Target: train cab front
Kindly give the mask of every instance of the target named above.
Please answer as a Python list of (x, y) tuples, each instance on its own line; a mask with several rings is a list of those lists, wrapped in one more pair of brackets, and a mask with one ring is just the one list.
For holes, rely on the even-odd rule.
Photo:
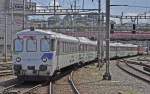
[(14, 39), (14, 46), (13, 63), (14, 63), (13, 66), (14, 74), (19, 78), (26, 80), (33, 80), (44, 79), (49, 77), (52, 76), (54, 71), (53, 64), (54, 63), (56, 58), (55, 57), (56, 52), (55, 49), (55, 39), (53, 39), (49, 36), (35, 35), (21, 35)]

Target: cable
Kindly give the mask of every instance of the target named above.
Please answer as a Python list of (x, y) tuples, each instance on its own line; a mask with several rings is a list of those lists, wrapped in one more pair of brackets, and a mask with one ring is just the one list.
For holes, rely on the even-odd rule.
[(150, 8), (150, 7), (146, 6), (137, 6), (129, 5), (126, 7), (132, 7), (143, 8)]
[[(97, 5), (96, 2), (93, 1), (93, 4), (96, 10), (97, 6), (96, 8)], [(96, 0), (97, 2), (98, 4), (98, 0)]]
[(37, 0), (32, 0), (36, 2), (37, 2), (41, 5), (46, 5), (40, 0), (41, 1)]

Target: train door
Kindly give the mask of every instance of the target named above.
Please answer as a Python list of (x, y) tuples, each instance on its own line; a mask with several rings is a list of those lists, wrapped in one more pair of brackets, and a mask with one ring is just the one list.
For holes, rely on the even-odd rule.
[(60, 48), (59, 50), (60, 46), (60, 41), (61, 40), (57, 39), (56, 44), (56, 70), (59, 70), (60, 68), (59, 60), (60, 52)]

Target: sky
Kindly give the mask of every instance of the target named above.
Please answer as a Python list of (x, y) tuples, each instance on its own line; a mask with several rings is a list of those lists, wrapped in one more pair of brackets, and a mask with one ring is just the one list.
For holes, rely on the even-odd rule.
[[(124, 15), (127, 16), (136, 16), (142, 14), (144, 14), (146, 11), (147, 15), (150, 15), (150, 0), (109, 0), (112, 2), (109, 4), (114, 5), (129, 5), (127, 6), (111, 6), (111, 15), (121, 15), (122, 11)], [(92, 8), (97, 9), (98, 7), (98, 0), (93, 0), (93, 3), (92, 0), (84, 0), (85, 4), (84, 3), (84, 8), (87, 9), (91, 8), (94, 9)], [(58, 1), (60, 5), (64, 7), (62, 8), (70, 8), (70, 5), (74, 3), (72, 2), (75, 1), (75, 0), (56, 0), (57, 3)], [(37, 2), (38, 5), (53, 5), (53, 1), (55, 0), (32, 0), (32, 1)], [(106, 0), (101, 0), (101, 4), (102, 12), (105, 12), (105, 6)], [(80, 7), (81, 8), (82, 8), (83, 0), (76, 0), (77, 1), (77, 3)], [(143, 22), (145, 23), (150, 22), (150, 20), (144, 20), (139, 20), (139, 22), (141, 21), (143, 24)], [(118, 23), (120, 22), (119, 19), (114, 19), (110, 18), (113, 20), (114, 20)], [(131, 22), (130, 20), (126, 20), (127, 22)]]
[[(111, 1), (111, 5), (125, 5), (129, 5), (129, 7), (125, 6), (114, 7), (114, 6), (111, 7), (111, 14), (116, 15), (121, 15), (121, 12), (124, 12), (124, 15), (132, 15), (143, 14), (145, 12), (150, 12), (150, 0), (109, 0)], [(98, 8), (98, 0), (93, 0), (93, 3), (92, 0), (84, 0), (85, 2), (84, 8)], [(55, 0), (60, 4), (65, 8), (66, 8), (70, 7), (70, 3), (71, 5), (74, 0)], [(33, 0), (31, 1), (36, 1), (38, 4), (43, 5), (47, 5), (51, 3), (52, 5), (53, 1), (54, 0)], [(105, 4), (106, 0), (101, 0), (101, 3), (102, 11), (105, 12)], [(82, 4), (83, 0), (76, 0), (78, 4), (82, 7)], [(140, 6), (141, 7), (136, 7), (136, 6)]]

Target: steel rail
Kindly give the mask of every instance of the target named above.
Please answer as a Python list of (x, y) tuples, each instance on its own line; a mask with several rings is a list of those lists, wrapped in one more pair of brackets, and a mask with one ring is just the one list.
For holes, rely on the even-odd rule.
[(49, 94), (53, 94), (53, 86), (51, 85), (53, 85), (51, 81), (49, 84)]
[[(143, 71), (136, 68), (131, 65), (130, 65), (126, 62), (125, 64), (129, 67), (139, 72), (148, 76), (150, 76), (150, 74)], [(141, 64), (141, 66), (142, 66), (142, 65)]]
[(21, 93), (22, 94), (29, 94), (33, 93), (33, 92), (43, 86), (41, 85), (43, 84), (39, 84), (35, 86)]
[(129, 63), (132, 64), (139, 65), (147, 67), (150, 67), (150, 65), (145, 64), (141, 62), (130, 61), (128, 60), (124, 60), (124, 61)]
[(8, 94), (8, 91), (12, 89), (14, 88), (12, 87), (14, 87), (23, 83), (24, 82), (18, 82), (18, 83), (7, 87), (2, 90), (2, 94)]
[(9, 71), (4, 71), (0, 72), (0, 76), (12, 75), (13, 73), (13, 71), (11, 70)]
[[(41, 87), (42, 87), (42, 84), (37, 84), (39, 85), (33, 86), (34, 87), (27, 89), (29, 90), (21, 91), (16, 91), (19, 92), (19, 94), (31, 94), (32, 93)], [(13, 88), (17, 86), (22, 84), (24, 82), (19, 82), (19, 83), (12, 85), (8, 87), (4, 88), (0, 94), (9, 94), (9, 91), (12, 90), (13, 90)]]
[(70, 83), (75, 93), (76, 94), (80, 94), (80, 93), (75, 84), (73, 78), (73, 71), (72, 71), (68, 79), (68, 80)]
[[(121, 62), (119, 62), (116, 64), (118, 68), (119, 68), (130, 75), (143, 81), (149, 84), (150, 84), (150, 80), (147, 79), (143, 77), (133, 73), (134, 72), (131, 72), (125, 68), (123, 68), (119, 63)], [(128, 67), (129, 67), (129, 66), (128, 65)]]

